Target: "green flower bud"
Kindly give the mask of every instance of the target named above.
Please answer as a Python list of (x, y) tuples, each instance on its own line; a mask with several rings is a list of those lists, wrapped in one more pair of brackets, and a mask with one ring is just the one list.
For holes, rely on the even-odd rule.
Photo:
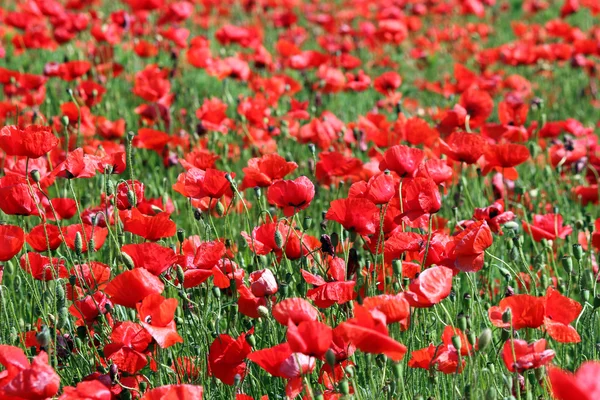
[(573, 259), (569, 256), (563, 256), (561, 259), (562, 266), (569, 275), (572, 274), (573, 268)]
[(483, 351), (491, 344), (492, 340), (492, 333), (491, 329), (487, 328), (485, 328), (481, 333), (478, 340), (479, 348), (480, 351)]
[(284, 241), (283, 236), (279, 230), (280, 229), (276, 229), (274, 235), (274, 240), (277, 247), (281, 249), (284, 245)]
[(136, 267), (135, 266), (133, 259), (126, 253), (122, 252), (121, 254), (121, 258), (123, 262), (127, 269), (132, 270)]
[(328, 365), (333, 369), (336, 363), (336, 358), (335, 353), (331, 348), (327, 350), (325, 354), (325, 359)]
[(452, 337), (452, 343), (456, 350), (459, 351), (461, 350), (462, 346), (462, 342), (460, 336), (456, 335)]
[(574, 258), (578, 261), (581, 261), (583, 257), (584, 252), (582, 246), (578, 243), (577, 243), (573, 245), (573, 254)]
[(76, 232), (75, 238), (74, 242), (75, 252), (79, 257), (81, 255), (83, 251), (83, 247), (82, 236), (80, 232)]

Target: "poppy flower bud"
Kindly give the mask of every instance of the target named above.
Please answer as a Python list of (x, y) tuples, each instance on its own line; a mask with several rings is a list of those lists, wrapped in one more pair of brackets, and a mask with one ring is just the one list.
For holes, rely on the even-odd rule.
[(130, 141), (132, 141), (135, 136), (135, 133), (133, 131), (129, 131), (127, 134), (127, 139)]
[(460, 336), (456, 335), (452, 337), (452, 343), (456, 350), (459, 351), (461, 350), (462, 346), (462, 342)]
[(39, 183), (41, 179), (40, 172), (36, 169), (35, 169), (30, 172), (30, 175), (32, 179), (35, 183)]
[(262, 191), (260, 187), (258, 186), (256, 186), (253, 188), (256, 198), (259, 199), (262, 197)]
[(136, 205), (137, 204), (135, 192), (132, 190), (128, 190), (127, 193), (127, 199), (129, 203), (130, 207), (132, 207)]
[(590, 291), (587, 289), (583, 289), (581, 293), (582, 293), (582, 298), (583, 298), (585, 302), (589, 302), (590, 298)]
[(561, 260), (562, 265), (565, 270), (569, 275), (572, 274), (573, 268), (573, 261), (571, 257), (569, 256), (563, 256)]
[(177, 231), (177, 238), (179, 242), (183, 242), (185, 238), (185, 231), (183, 229), (179, 228)]
[(200, 221), (202, 218), (202, 210), (198, 208), (194, 209), (194, 218), (198, 221)]
[(580, 262), (583, 257), (583, 250), (582, 246), (578, 243), (577, 243), (573, 245), (573, 255), (576, 260)]
[(88, 247), (87, 247), (91, 252), (95, 252), (96, 250), (96, 246), (94, 238), (92, 237), (88, 242)]
[(485, 400), (496, 400), (497, 398), (497, 393), (494, 387), (491, 387), (486, 391), (485, 396)]
[(464, 315), (460, 314), (457, 319), (459, 330), (460, 328), (463, 332), (464, 331), (467, 329), (467, 321)]
[(79, 257), (81, 255), (83, 251), (83, 247), (82, 236), (80, 232), (76, 232), (75, 238), (74, 242), (75, 252)]
[(216, 209), (217, 213), (219, 216), (223, 216), (225, 212), (225, 208), (223, 204), (220, 201), (216, 203)]
[(512, 319), (512, 313), (509, 307), (502, 315), (502, 321), (505, 323), (509, 323)]
[(122, 252), (121, 254), (121, 258), (127, 269), (132, 270), (136, 267), (135, 266), (133, 259), (126, 253)]
[(282, 235), (278, 228), (274, 234), (274, 241), (277, 247), (279, 248), (283, 248), (284, 244), (283, 236)]
[(50, 337), (50, 331), (46, 325), (42, 325), (40, 331), (36, 333), (36, 340), (40, 347), (46, 348), (50, 343), (51, 338)]
[(213, 295), (218, 299), (221, 297), (221, 290), (217, 287), (216, 286), (212, 288)]
[(177, 264), (176, 275), (180, 285), (183, 285), (185, 278), (184, 272), (182, 266)]
[(474, 347), (477, 342), (477, 337), (474, 332), (470, 331), (467, 335), (468, 342)]
[(113, 181), (109, 180), (107, 183), (107, 189), (106, 187), (107, 193), (107, 195), (110, 196), (114, 195), (115, 191), (115, 185)]
[(393, 271), (395, 275), (400, 276), (401, 276), (402, 270), (402, 261), (397, 259), (394, 259), (392, 262)]
[(335, 353), (331, 348), (327, 350), (325, 354), (325, 359), (327, 363), (332, 369), (333, 370), (336, 363), (336, 360)]
[(330, 240), (333, 250), (335, 251), (339, 243), (339, 235), (336, 233), (338, 232), (333, 232), (330, 236)]
[(312, 219), (310, 216), (306, 216), (303, 221), (303, 229), (306, 230), (310, 229), (312, 226)]
[(263, 306), (259, 306), (257, 309), (257, 311), (258, 315), (262, 318), (268, 318), (270, 314), (270, 313), (267, 307)]
[(119, 399), (122, 400), (130, 400), (133, 398), (130, 390), (123, 388), (124, 389), (120, 392)]
[(478, 339), (479, 346), (479, 350), (482, 351), (484, 350), (491, 344), (492, 340), (492, 333), (491, 329), (487, 328), (485, 328), (481, 333)]
[(240, 384), (241, 380), (241, 376), (240, 374), (236, 374), (234, 377), (234, 386), (238, 386)]
[(592, 273), (593, 272), (588, 270), (584, 273), (582, 281), (582, 287), (587, 289), (591, 289), (593, 288), (593, 284), (594, 278)]
[(324, 397), (322, 393), (316, 393), (314, 396), (315, 400), (324, 400)]
[(344, 379), (339, 384), (339, 389), (341, 394), (344, 395), (348, 395), (349, 393), (349, 385), (348, 380)]

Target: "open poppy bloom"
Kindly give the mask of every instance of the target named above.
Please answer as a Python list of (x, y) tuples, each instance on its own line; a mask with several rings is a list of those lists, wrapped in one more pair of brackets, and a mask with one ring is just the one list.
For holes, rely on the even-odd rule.
[(464, 230), (454, 237), (453, 246), (450, 257), (454, 259), (453, 267), (460, 271), (467, 272), (474, 272), (478, 271), (483, 267), (485, 250), (491, 246), (493, 241), (492, 233), (486, 221), (478, 221), (470, 225)]
[(281, 180), (274, 183), (267, 189), (267, 198), (268, 202), (282, 208), (285, 216), (289, 217), (293, 215), (298, 211), (306, 209), (310, 204), (315, 194), (315, 189), (313, 183), (305, 176), (301, 176), (293, 180)]
[(585, 361), (574, 374), (553, 366), (549, 368), (548, 375), (552, 393), (557, 400), (569, 400), (574, 399), (589, 400), (593, 400), (600, 397), (600, 387), (598, 384), (598, 378), (600, 375), (600, 362), (596, 361)]
[(155, 293), (147, 296), (141, 302), (136, 305), (141, 324), (161, 348), (167, 348), (177, 343), (183, 343), (183, 339), (179, 335), (176, 330), (174, 316), (178, 303), (177, 299), (166, 299), (159, 294)]
[(340, 334), (347, 340), (356, 346), (356, 348), (366, 353), (383, 354), (395, 361), (400, 361), (408, 350), (405, 346), (390, 337), (386, 324), (386, 318), (384, 314), (376, 309), (370, 310), (355, 303), (354, 309), (355, 313), (355, 317), (339, 325)]
[(131, 374), (135, 374), (147, 365), (147, 359), (146, 355), (147, 349), (153, 338), (142, 326), (130, 321), (124, 321), (115, 326), (110, 337), (111, 343), (104, 346), (104, 355), (115, 364), (120, 370)]
[(546, 365), (551, 362), (555, 355), (555, 351), (546, 348), (546, 339), (541, 339), (531, 343), (527, 343), (527, 341), (519, 339), (511, 339), (505, 342), (502, 351), (502, 357), (507, 368), (511, 372), (517, 372), (521, 373), (526, 370), (538, 368)]
[(383, 153), (383, 158), (379, 165), (379, 169), (382, 171), (389, 170), (395, 172), (401, 177), (413, 177), (421, 163), (425, 159), (425, 154), (422, 150), (402, 145), (396, 145), (391, 147)]
[(34, 159), (41, 157), (56, 147), (59, 142), (58, 138), (53, 134), (50, 127), (35, 125), (30, 125), (22, 129), (16, 126), (6, 126), (0, 129), (0, 147), (8, 156), (22, 156)]
[(174, 222), (170, 220), (170, 214), (167, 212), (162, 212), (152, 216), (143, 215), (137, 208), (132, 208), (131, 210), (121, 211), (119, 213), (121, 219), (122, 219), (125, 231), (135, 234), (151, 241), (157, 241), (163, 238), (171, 237), (176, 234), (176, 226)]
[[(581, 341), (580, 336), (571, 323), (576, 320), (582, 310), (581, 303), (562, 295), (552, 287), (548, 287), (545, 297), (537, 297), (525, 294), (509, 296), (500, 301), (499, 306), (493, 306), (488, 310), (489, 318), (494, 326), (505, 328), (512, 328), (516, 330), (524, 328), (538, 328), (543, 326), (550, 337), (555, 340), (562, 343), (577, 343)], [(511, 321), (504, 322), (501, 315), (509, 309), (511, 310)]]
[(291, 321), (297, 325), (303, 321), (317, 321), (319, 313), (316, 308), (307, 301), (301, 298), (290, 298), (281, 301), (273, 307), (272, 314), (275, 320), (284, 326), (288, 326), (288, 321)]
[(452, 280), (453, 274), (451, 269), (440, 266), (433, 266), (421, 272), (418, 277), (411, 282), (405, 295), (410, 305), (414, 307), (425, 308), (433, 306), (441, 301), (449, 295), (452, 287)]
[(6, 399), (45, 399), (54, 397), (58, 392), (60, 383), (60, 379), (58, 375), (48, 363), (48, 354), (43, 351), (36, 356), (30, 364), (28, 359), (23, 350), (17, 347), (5, 345), (0, 345), (0, 363), (4, 366), (5, 370), (0, 373), (0, 397)]
[(563, 225), (563, 217), (559, 214), (549, 214), (541, 215), (537, 214), (533, 216), (533, 222), (532, 224), (522, 221), (523, 230), (531, 234), (534, 240), (539, 242), (543, 239), (552, 240), (559, 238), (563, 239), (573, 231), (570, 225)]
[(360, 235), (366, 235), (375, 234), (378, 223), (379, 210), (375, 204), (368, 200), (363, 198), (348, 198), (346, 199), (338, 199), (331, 202), (325, 218), (340, 223), (347, 231), (353, 231)]
[(11, 225), (0, 225), (0, 261), (7, 261), (13, 258), (22, 248), (25, 241), (25, 234), (21, 228), (17, 226)]
[(251, 158), (248, 162), (248, 166), (243, 168), (244, 178), (240, 187), (242, 190), (253, 187), (265, 187), (269, 186), (274, 182), (283, 178), (292, 172), (299, 166), (294, 162), (287, 162), (284, 158), (277, 154), (266, 154), (259, 158)]
[(244, 378), (247, 370), (245, 360), (252, 350), (246, 339), (247, 333), (242, 333), (236, 340), (226, 334), (222, 334), (217, 337), (210, 346), (208, 358), (210, 375), (214, 376), (227, 385), (234, 385), (236, 375), (239, 375), (240, 379)]
[(111, 297), (111, 301), (116, 304), (131, 308), (135, 308), (138, 302), (142, 301), (149, 295), (162, 293), (164, 289), (164, 285), (160, 279), (144, 268), (135, 268), (135, 269), (124, 272), (114, 277), (106, 287), (104, 292)]
[[(407, 365), (412, 368), (420, 368), (428, 370), (435, 368), (445, 374), (453, 374), (462, 372), (466, 364), (465, 357), (458, 357), (469, 355), (472, 351), (472, 346), (468, 341), (464, 332), (457, 328), (446, 326), (442, 335), (442, 344), (437, 346), (431, 343), (428, 347), (411, 352), (411, 358)], [(456, 336), (460, 339), (461, 345), (460, 351), (455, 348), (451, 338)]]
[(204, 391), (202, 386), (187, 384), (172, 384), (155, 388), (148, 391), (141, 397), (141, 400), (165, 400), (169, 399), (178, 400), (190, 400), (195, 399), (202, 400)]

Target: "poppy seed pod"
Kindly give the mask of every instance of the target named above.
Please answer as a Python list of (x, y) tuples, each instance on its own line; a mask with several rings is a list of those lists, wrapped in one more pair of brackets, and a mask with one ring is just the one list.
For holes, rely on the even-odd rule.
[(39, 183), (41, 181), (41, 177), (40, 172), (36, 169), (35, 169), (30, 172), (30, 175), (32, 179), (35, 183)]

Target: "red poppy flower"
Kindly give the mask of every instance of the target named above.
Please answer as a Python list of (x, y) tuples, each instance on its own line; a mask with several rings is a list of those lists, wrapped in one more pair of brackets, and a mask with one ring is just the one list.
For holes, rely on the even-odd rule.
[(129, 256), (132, 260), (135, 268), (144, 268), (154, 275), (159, 276), (174, 264), (177, 262), (178, 258), (172, 249), (150, 242), (145, 243), (135, 244), (129, 244), (122, 246), (121, 251)]
[(458, 162), (464, 162), (467, 164), (474, 164), (484, 153), (486, 146), (486, 142), (481, 136), (464, 132), (455, 132), (445, 139), (440, 139), (440, 146), (442, 153), (447, 155), (451, 159)]
[(562, 295), (552, 287), (548, 287), (545, 298), (546, 303), (544, 317), (544, 326), (549, 336), (558, 342), (563, 343), (579, 343), (581, 339), (575, 328), (570, 324), (578, 318), (582, 310), (581, 303)]
[(140, 128), (134, 138), (133, 137), (132, 145), (137, 148), (148, 149), (154, 151), (159, 154), (162, 154), (164, 148), (169, 142), (171, 138), (167, 133), (160, 131), (148, 128)]
[(52, 172), (53, 176), (69, 179), (80, 178), (93, 178), (99, 168), (99, 163), (100, 161), (98, 157), (90, 155), (84, 153), (82, 148), (78, 148), (68, 154), (66, 159), (55, 168)]
[(48, 356), (46, 352), (42, 352), (35, 356), (31, 364), (30, 364), (26, 355), (20, 348), (6, 345), (0, 345), (0, 362), (5, 368), (0, 377), (0, 397), (7, 399), (41, 399), (52, 398), (58, 393), (60, 382), (60, 378), (48, 363)]
[[(124, 210), (129, 209), (133, 207), (137, 207), (144, 199), (144, 184), (141, 182), (136, 180), (132, 182), (131, 180), (127, 180), (118, 184), (116, 190), (116, 205), (119, 210)], [(135, 204), (130, 204), (129, 197), (129, 191), (134, 192)]]
[(491, 168), (496, 167), (504, 169), (505, 168), (512, 168), (523, 163), (530, 158), (530, 153), (527, 147), (521, 144), (505, 143), (503, 144), (488, 144), (485, 150), (485, 164), (484, 173), (487, 173)]
[(402, 78), (397, 72), (393, 71), (387, 71), (382, 74), (373, 80), (375, 90), (382, 94), (386, 95), (386, 96), (398, 89), (402, 83)]
[(489, 318), (494, 326), (505, 328), (511, 328), (511, 322), (504, 322), (502, 316), (509, 308), (511, 311), (512, 325), (513, 329), (518, 330), (526, 327), (533, 328), (537, 328), (543, 325), (545, 308), (545, 299), (525, 294), (518, 294), (503, 298), (498, 306), (491, 307), (488, 311)]
[(339, 325), (340, 333), (346, 340), (351, 342), (360, 350), (367, 353), (380, 354), (384, 354), (394, 361), (398, 361), (403, 358), (407, 350), (405, 346), (390, 337), (388, 331), (386, 324), (385, 314), (377, 310), (370, 310), (355, 303), (354, 310), (355, 317)]
[(61, 230), (55, 225), (43, 223), (32, 228), (26, 236), (26, 242), (37, 252), (53, 251), (57, 249), (62, 242)]
[(227, 105), (221, 100), (217, 98), (213, 98), (209, 99), (205, 99), (201, 107), (196, 110), (196, 116), (200, 122), (203, 130), (225, 133), (227, 133), (228, 129), (232, 126), (232, 121), (226, 116)]
[(410, 313), (410, 305), (403, 295), (400, 294), (396, 295), (389, 295), (385, 294), (383, 295), (373, 296), (364, 298), (363, 301), (362, 306), (369, 310), (376, 310), (384, 314), (386, 318), (386, 324), (390, 324), (403, 321), (409, 317)]
[(169, 219), (170, 215), (168, 212), (162, 212), (152, 216), (148, 216), (141, 213), (137, 208), (134, 208), (129, 211), (120, 211), (119, 214), (124, 226), (124, 230), (144, 238), (151, 241), (156, 241), (165, 238), (174, 236), (176, 233), (176, 224)]
[(103, 290), (109, 282), (111, 274), (111, 270), (109, 266), (100, 262), (92, 261), (89, 263), (75, 265), (70, 269), (69, 274), (76, 277), (75, 285), (73, 288), (69, 282), (66, 289), (67, 298), (72, 299), (76, 297), (80, 294), (86, 291), (96, 291)]
[(231, 193), (231, 185), (226, 177), (227, 173), (225, 172), (210, 168), (205, 171), (197, 168), (191, 168), (186, 172), (179, 175), (177, 184), (173, 185), (173, 188), (184, 196), (196, 199), (201, 199), (207, 197), (211, 199), (218, 199), (225, 195)]
[(49, 281), (60, 278), (65, 278), (69, 276), (65, 267), (63, 259), (45, 257), (37, 253), (29, 252), (22, 255), (20, 259), (20, 267), (25, 271), (31, 275), (34, 279), (38, 280)]
[(242, 380), (246, 374), (246, 364), (244, 361), (252, 351), (251, 347), (246, 339), (246, 333), (242, 333), (236, 340), (226, 334), (221, 334), (214, 340), (209, 349), (208, 361), (209, 363), (209, 373), (228, 385), (234, 385), (236, 375), (239, 375)]
[(401, 177), (410, 176), (414, 176), (414, 175), (425, 156), (424, 152), (418, 148), (414, 148), (402, 145), (395, 145), (386, 150), (381, 161), (378, 168), (382, 171), (389, 170), (397, 173)]
[(350, 188), (348, 195), (348, 197), (363, 197), (371, 201), (377, 205), (386, 204), (390, 202), (393, 197), (397, 195), (397, 189), (393, 178), (391, 174), (379, 173), (370, 178), (368, 182), (362, 181), (354, 183)]
[(0, 197), (2, 200), (0, 203), (0, 208), (5, 214), (12, 215), (22, 215), (26, 216), (39, 214), (38, 205), (41, 201), (42, 195), (37, 193), (35, 188), (32, 194), (26, 179), (15, 175), (8, 175), (0, 178)]
[(502, 352), (502, 357), (507, 368), (511, 372), (515, 372), (523, 373), (525, 370), (538, 368), (546, 365), (551, 362), (555, 355), (553, 350), (546, 349), (546, 339), (541, 339), (529, 344), (527, 341), (519, 339), (512, 339), (505, 342)]
[(77, 300), (73, 301), (73, 303), (69, 308), (69, 312), (78, 320), (77, 325), (84, 325), (82, 324), (92, 325), (97, 322), (97, 318), (101, 315), (105, 315), (108, 311), (108, 307), (112, 307), (113, 305), (108, 299), (105, 293), (98, 291), (91, 295), (87, 295)]
[[(344, 304), (354, 299), (356, 296), (354, 289), (356, 282), (354, 281), (345, 281), (345, 274), (346, 268), (342, 265), (342, 274), (341, 272), (338, 277), (342, 280), (328, 282), (319, 276), (311, 274), (305, 270), (301, 270), (301, 273), (306, 282), (316, 287), (307, 291), (306, 297), (314, 302), (317, 307), (323, 308), (327, 308), (335, 304)], [(335, 261), (339, 260), (343, 265), (344, 261), (340, 258), (336, 258)]]
[(453, 246), (450, 257), (454, 259), (453, 267), (460, 271), (467, 272), (475, 272), (480, 270), (483, 266), (485, 250), (491, 246), (493, 239), (491, 231), (486, 221), (479, 221), (472, 224), (455, 236), (453, 242)]
[(486, 221), (492, 232), (502, 235), (502, 231), (501, 226), (507, 222), (514, 220), (515, 216), (513, 212), (509, 211), (505, 211), (503, 201), (497, 201), (490, 206), (483, 208), (475, 208), (473, 215), (473, 218), (477, 220), (482, 220)]
[(282, 208), (285, 216), (289, 217), (293, 215), (298, 211), (306, 209), (310, 204), (315, 194), (315, 189), (313, 183), (305, 176), (301, 176), (293, 180), (281, 180), (274, 183), (268, 188), (267, 195), (268, 202)]
[(172, 384), (155, 388), (148, 391), (142, 396), (141, 400), (202, 400), (203, 396), (203, 387), (201, 386), (186, 384), (182, 384), (176, 385)]
[(571, 233), (572, 229), (570, 225), (563, 226), (563, 217), (559, 214), (549, 214), (541, 215), (537, 214), (533, 216), (533, 221), (532, 225), (522, 220), (522, 225), (524, 230), (532, 235), (533, 239), (538, 242), (543, 239), (552, 240), (559, 238), (563, 239)]
[(378, 225), (379, 219), (379, 210), (375, 204), (368, 200), (363, 198), (348, 198), (334, 200), (330, 203), (330, 207), (325, 216), (326, 219), (340, 223), (346, 230), (355, 232), (360, 235), (367, 235), (374, 234)]
[(411, 282), (406, 293), (406, 298), (412, 307), (425, 308), (430, 307), (440, 302), (449, 295), (452, 287), (452, 280), (453, 274), (451, 269), (440, 266), (433, 266), (422, 271), (416, 279)]
[(59, 398), (59, 400), (109, 400), (112, 398), (112, 394), (109, 387), (108, 387), (98, 380), (92, 380), (90, 381), (84, 381), (80, 382), (74, 387), (68, 386), (63, 388), (63, 393)]
[(19, 227), (14, 225), (0, 225), (0, 261), (7, 261), (13, 258), (21, 249), (25, 241), (25, 234), (23, 230)]
[(30, 125), (22, 129), (14, 125), (12, 126), (6, 126), (0, 129), (0, 148), (5, 151), (8, 156), (22, 156), (34, 159), (41, 157), (53, 149), (58, 145), (59, 141), (53, 133), (50, 127), (35, 125)]
[(253, 295), (258, 297), (271, 296), (278, 292), (278, 287), (276, 279), (271, 270), (267, 269), (255, 271), (251, 273), (249, 278), (250, 282), (250, 289)]
[(317, 309), (307, 301), (301, 298), (290, 298), (281, 301), (273, 307), (272, 314), (275, 320), (284, 326), (288, 326), (288, 321), (292, 321), (296, 325), (303, 321), (316, 321), (319, 315)]
[(293, 352), (300, 353), (322, 359), (331, 345), (332, 339), (332, 329), (326, 324), (316, 321), (303, 321), (297, 326), (290, 320), (288, 320), (287, 340)]
[(470, 88), (461, 95), (459, 103), (465, 110), (470, 119), (469, 120), (469, 126), (472, 128), (478, 127), (486, 121), (492, 113), (494, 106), (494, 102), (490, 94), (484, 91), (472, 88)]
[(110, 337), (111, 343), (104, 346), (104, 353), (105, 357), (113, 362), (122, 371), (132, 374), (136, 373), (146, 366), (147, 362), (146, 352), (149, 345), (152, 341), (152, 337), (142, 326), (130, 321), (124, 321), (115, 326)]
[(435, 182), (429, 178), (415, 177), (417, 178), (407, 178), (402, 181), (402, 194), (403, 212), (400, 217), (406, 216), (409, 220), (413, 221), (418, 218), (428, 214), (431, 219), (431, 214), (437, 213), (441, 207), (441, 195)]
[[(453, 374), (462, 372), (466, 363), (464, 358), (459, 357), (459, 355), (466, 356), (472, 351), (472, 346), (468, 341), (466, 335), (460, 329), (449, 326), (446, 326), (442, 335), (442, 344), (436, 346), (431, 344), (426, 348), (415, 351), (411, 353), (411, 358), (407, 365), (412, 368), (420, 368), (430, 370), (434, 367), (441, 372), (445, 374)], [(461, 344), (460, 352), (455, 348), (452, 339), (455, 336), (459, 337)]]
[(116, 304), (131, 308), (135, 308), (137, 303), (141, 301), (147, 296), (154, 294), (160, 294), (164, 289), (164, 285), (160, 279), (143, 268), (136, 268), (136, 269), (123, 272), (112, 279), (105, 289), (105, 293), (111, 297), (111, 301)]
[(177, 332), (174, 319), (174, 315), (177, 308), (178, 303), (177, 299), (166, 299), (159, 294), (155, 293), (147, 296), (141, 302), (136, 305), (138, 315), (142, 325), (158, 344), (162, 348), (167, 348), (177, 343), (183, 343), (183, 340)]
[(45, 208), (46, 215), (49, 220), (60, 220), (69, 219), (73, 217), (77, 212), (77, 205), (75, 200), (70, 198), (54, 198), (50, 200), (50, 204), (46, 205)]
[(586, 400), (592, 400), (600, 398), (600, 385), (598, 385), (598, 378), (600, 375), (600, 362), (596, 361), (585, 361), (574, 374), (556, 367), (550, 367), (548, 373), (552, 394), (558, 400), (571, 400), (575, 399)]

